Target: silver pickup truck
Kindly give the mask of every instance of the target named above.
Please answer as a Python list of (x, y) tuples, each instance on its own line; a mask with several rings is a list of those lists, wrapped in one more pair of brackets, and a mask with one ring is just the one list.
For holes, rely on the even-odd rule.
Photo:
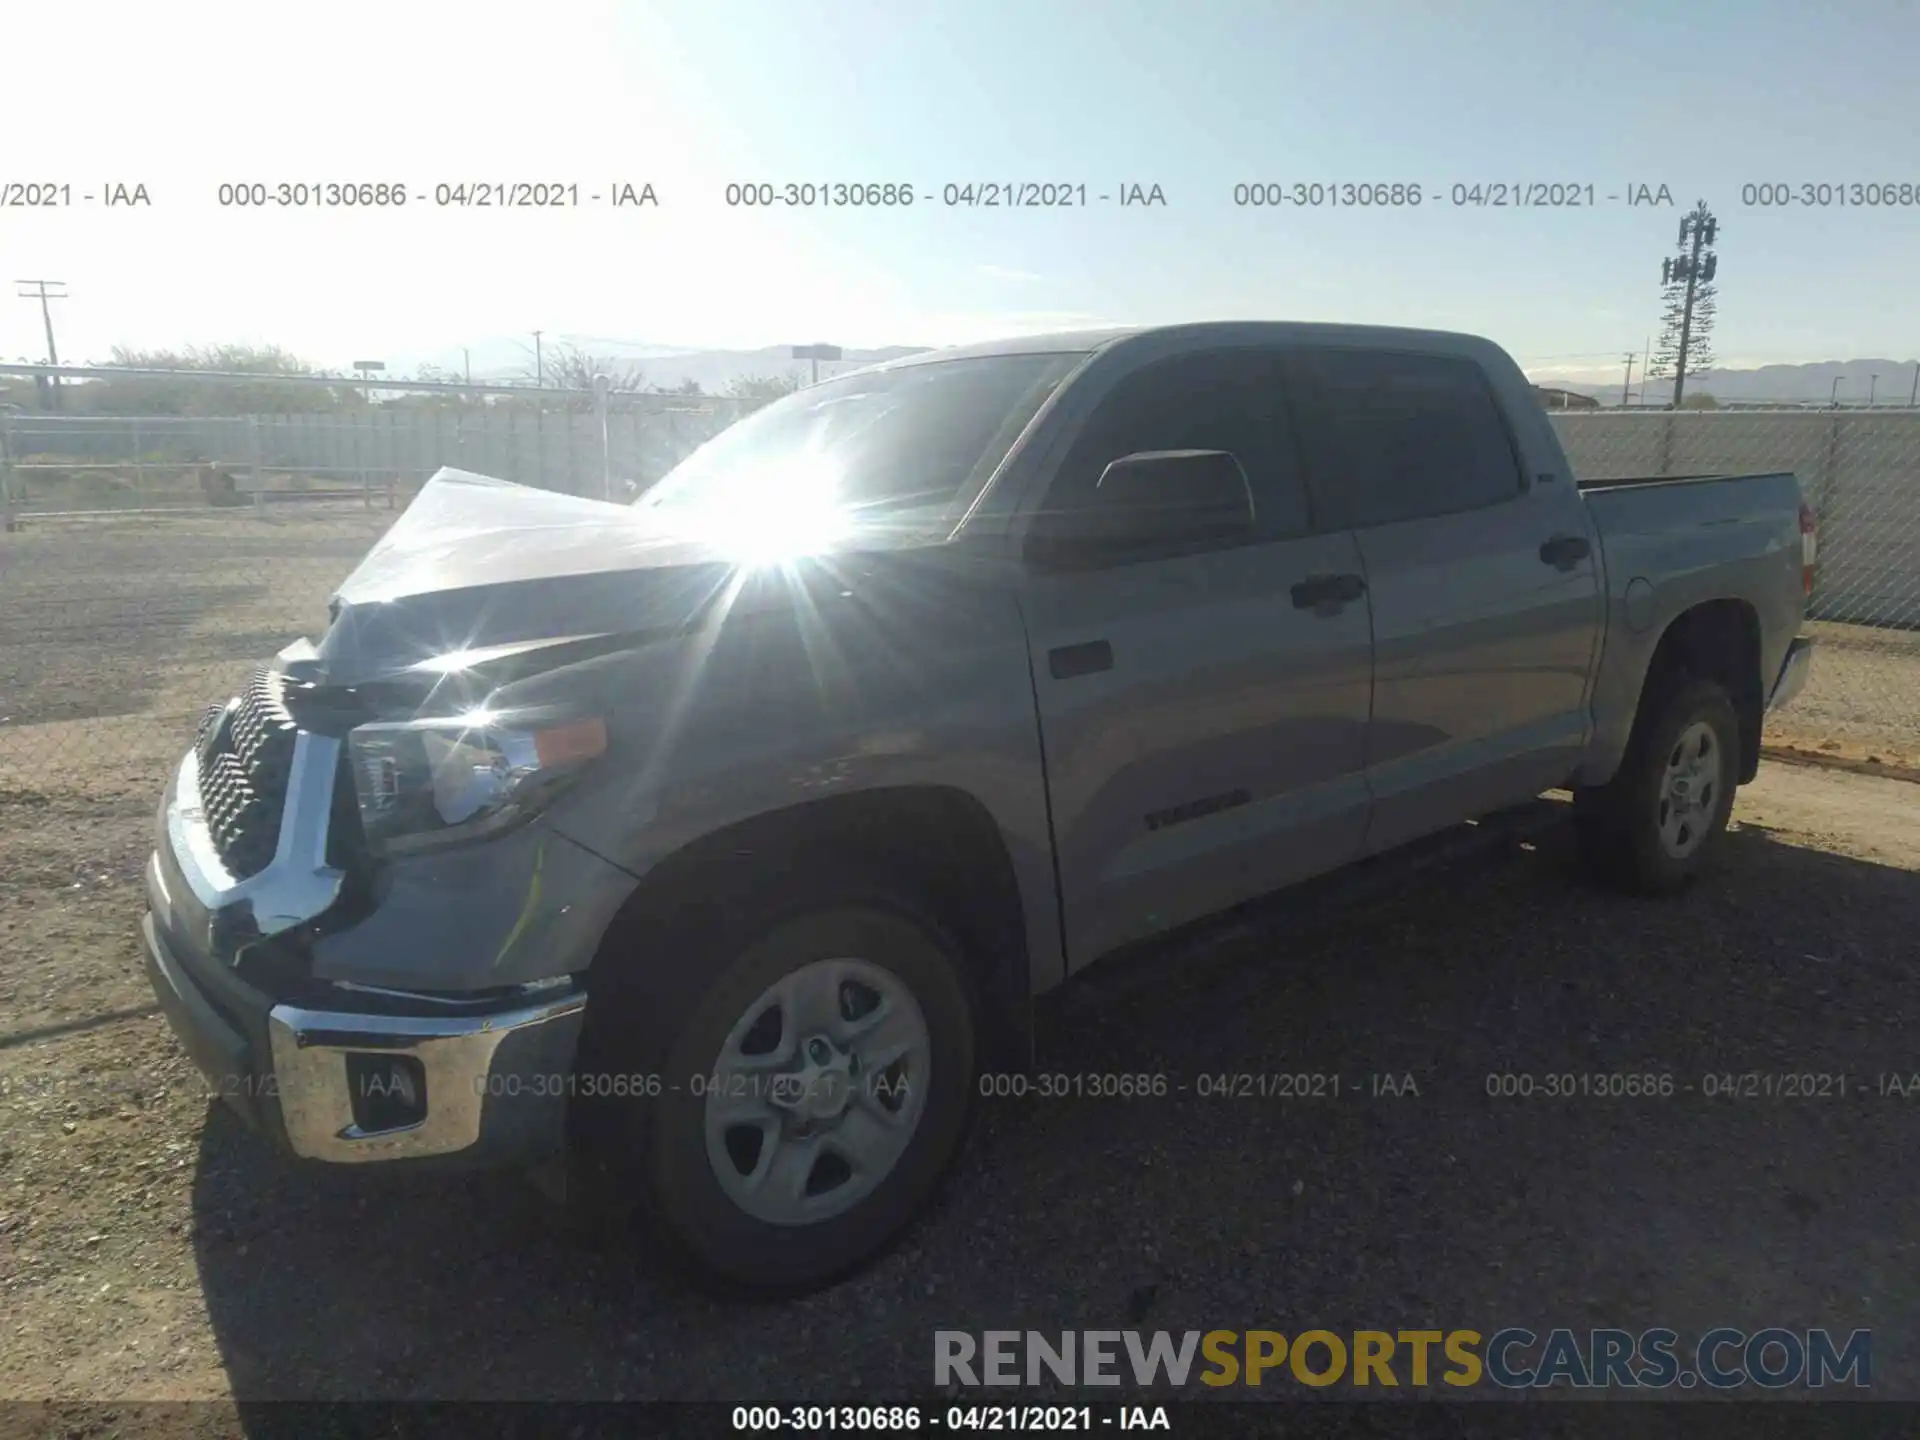
[(1525, 378), (1498, 346), (1466, 335), (1339, 326), (1234, 323), (1048, 336), (921, 355), (803, 389), (729, 428), (627, 507), (442, 470), (338, 590), (324, 634), (292, 644), (204, 720), (161, 798), (144, 928), (151, 980), (174, 1027), (217, 1091), (283, 1151), (318, 1162), (569, 1164), (719, 1282), (776, 1290), (816, 1286), (867, 1261), (904, 1228), (954, 1157), (983, 1081), (1029, 1059), (1031, 1002), (1107, 952), (1563, 785), (1597, 872), (1641, 891), (1675, 891), (1712, 858), (1738, 786), (1755, 776), (1765, 714), (1805, 683), (1815, 524), (1792, 474), (1578, 484)]

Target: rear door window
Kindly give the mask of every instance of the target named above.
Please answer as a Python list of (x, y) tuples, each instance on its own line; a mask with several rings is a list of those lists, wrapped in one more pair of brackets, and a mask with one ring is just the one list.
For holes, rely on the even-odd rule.
[(1332, 350), (1296, 353), (1288, 365), (1316, 506), (1323, 524), (1359, 528), (1480, 508), (1515, 499), (1523, 492), (1522, 475), (1509, 429), (1484, 373), (1472, 361), (1460, 358), (1394, 352)]

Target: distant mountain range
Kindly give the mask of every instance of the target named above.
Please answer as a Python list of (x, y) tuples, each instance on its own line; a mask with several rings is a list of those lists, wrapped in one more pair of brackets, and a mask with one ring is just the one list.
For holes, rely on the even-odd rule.
[[(764, 377), (810, 377), (812, 362), (792, 359), (790, 345), (747, 350), (699, 350), (563, 336), (548, 339), (542, 349), (549, 356), (562, 348), (589, 356), (618, 369), (637, 368), (648, 386), (671, 390), (692, 379), (706, 393), (721, 394), (736, 380)], [(459, 377), (470, 369), (473, 381), (531, 381), (535, 368), (534, 345), (528, 340), (493, 340), (388, 364), (388, 374), (410, 375), (426, 364)], [(821, 362), (820, 373), (824, 376), (917, 353), (929, 347), (892, 346), (875, 349), (845, 349), (840, 362)]]
[[(1847, 405), (1865, 405), (1871, 392), (1877, 405), (1905, 405), (1912, 394), (1917, 361), (1868, 358), (1750, 368), (1714, 368), (1688, 378), (1688, 394), (1707, 394), (1724, 403), (1825, 403), (1834, 398)], [(559, 335), (546, 341), (547, 355), (564, 346), (620, 368), (638, 368), (648, 386), (671, 390), (692, 379), (707, 393), (723, 393), (735, 380), (774, 376), (808, 377), (811, 362), (793, 360), (790, 345), (745, 350), (695, 349)], [(388, 374), (405, 376), (428, 364), (458, 377), (469, 368), (474, 381), (531, 381), (535, 367), (532, 337), (525, 340), (502, 338), (413, 358), (389, 363)], [(1624, 374), (1604, 380), (1587, 371), (1570, 375), (1544, 372), (1531, 375), (1532, 383), (1596, 397), (1603, 406), (1619, 405)], [(841, 362), (821, 362), (823, 376), (924, 351), (926, 346), (889, 346), (871, 349), (847, 349)], [(1635, 403), (1660, 404), (1671, 399), (1671, 381), (1643, 382), (1636, 368), (1632, 388)]]
[[(1770, 365), (1752, 369), (1710, 369), (1687, 378), (1687, 396), (1708, 395), (1723, 403), (1827, 403), (1833, 400), (1848, 406), (1865, 405), (1871, 396), (1875, 404), (1905, 406), (1911, 399), (1920, 362), (1913, 360), (1861, 359), (1790, 365)], [(1620, 405), (1625, 367), (1620, 378), (1611, 383), (1594, 380), (1590, 374), (1575, 378), (1561, 378), (1546, 374), (1532, 375), (1533, 384), (1594, 396), (1605, 406)], [(1672, 396), (1671, 381), (1655, 380), (1643, 386), (1637, 373), (1632, 386), (1636, 403), (1665, 404)]]

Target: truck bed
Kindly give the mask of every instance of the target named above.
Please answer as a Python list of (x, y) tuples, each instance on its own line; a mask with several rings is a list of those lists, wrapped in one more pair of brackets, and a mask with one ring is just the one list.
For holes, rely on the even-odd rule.
[(1577, 488), (1583, 493), (1638, 488), (1776, 479), (1780, 472), (1751, 472), (1747, 473), (1721, 473), (1690, 475), (1667, 475), (1588, 479), (1576, 479)]
[(1578, 482), (1578, 491), (1601, 538), (1609, 618), (1595, 690), (1594, 712), (1601, 730), (1595, 751), (1608, 755), (1622, 754), (1653, 650), (1671, 619), (1697, 606), (1727, 600), (1741, 601), (1753, 617), (1763, 695), (1779, 674), (1806, 607), (1800, 485), (1791, 471), (1762, 473), (1620, 478)]

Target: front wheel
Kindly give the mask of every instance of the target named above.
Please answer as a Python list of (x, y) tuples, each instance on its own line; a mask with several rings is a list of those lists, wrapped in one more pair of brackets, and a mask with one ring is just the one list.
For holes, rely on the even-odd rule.
[(1617, 774), (1607, 785), (1575, 791), (1575, 814), (1581, 845), (1590, 863), (1603, 878), (1640, 893), (1661, 894), (1677, 891), (1711, 863), (1732, 811), (1740, 765), (1740, 727), (1733, 704), (1724, 687), (1710, 680), (1684, 681), (1662, 698), (1648, 697), (1653, 707), (1639, 721)]
[(905, 906), (846, 901), (772, 922), (730, 954), (715, 955), (711, 978), (666, 1028), (665, 1086), (642, 1123), (623, 1128), (636, 1153), (647, 1215), (708, 1278), (739, 1288), (787, 1293), (822, 1286), (878, 1257), (926, 1203), (960, 1145), (977, 1077), (974, 1008), (959, 950), (937, 926)]

